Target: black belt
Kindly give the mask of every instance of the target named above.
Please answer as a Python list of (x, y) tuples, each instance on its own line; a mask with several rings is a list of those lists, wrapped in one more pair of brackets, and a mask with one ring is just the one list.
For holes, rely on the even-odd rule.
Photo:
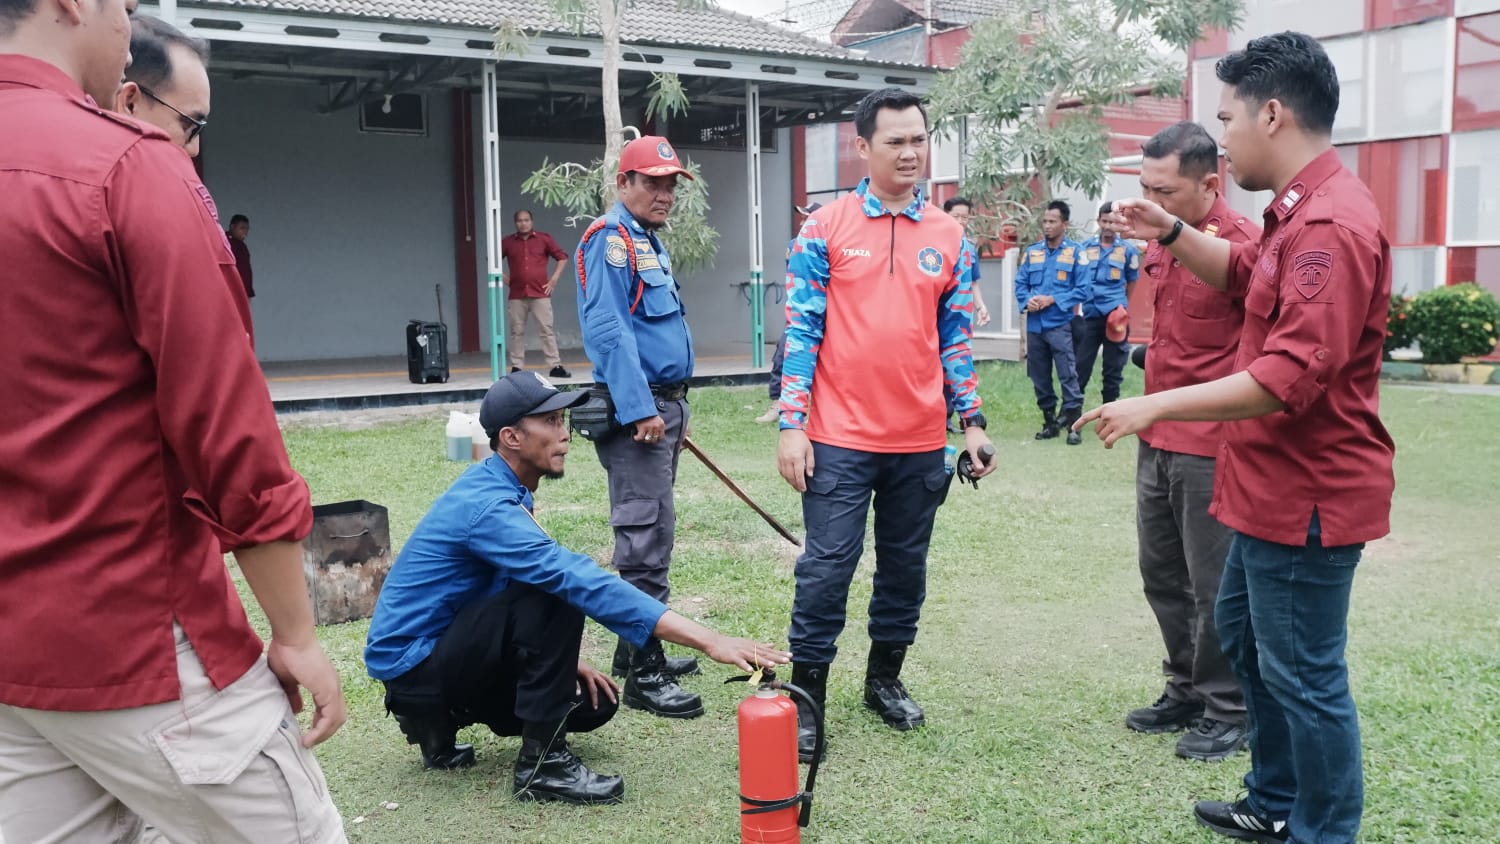
[(685, 399), (689, 386), (687, 382), (679, 382), (674, 384), (660, 385), (650, 385), (650, 391), (656, 397), (665, 401), (675, 401)]

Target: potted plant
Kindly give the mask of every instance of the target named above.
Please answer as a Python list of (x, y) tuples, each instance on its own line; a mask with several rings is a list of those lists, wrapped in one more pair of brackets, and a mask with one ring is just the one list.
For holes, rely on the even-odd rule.
[(1478, 362), (1478, 357), (1490, 354), (1500, 342), (1500, 302), (1488, 291), (1471, 282), (1438, 288), (1422, 293), (1405, 308), (1407, 319), (1397, 321), (1408, 323), (1421, 349), (1430, 380), (1466, 383), (1487, 383), (1495, 366)]

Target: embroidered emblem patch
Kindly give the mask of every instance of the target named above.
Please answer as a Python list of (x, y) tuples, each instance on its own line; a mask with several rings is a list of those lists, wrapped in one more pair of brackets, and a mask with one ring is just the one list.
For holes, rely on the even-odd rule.
[(556, 388), (544, 377), (539, 373), (533, 371), (529, 373), (545, 388), (549, 390), (555, 390)]
[(623, 239), (615, 235), (609, 235), (606, 239), (606, 245), (605, 260), (609, 265), (617, 267), (626, 267), (629, 261), (628, 249)]
[(675, 152), (667, 142), (663, 141), (657, 145), (657, 152), (660, 158), (664, 160), (670, 161), (675, 159)]
[(1044, 253), (1038, 250), (1033, 250), (1028, 253), (1029, 259), (1029, 263), (1034, 264), (1045, 263), (1045, 257)]
[(942, 271), (944, 263), (944, 258), (941, 252), (934, 247), (929, 246), (920, 250), (917, 257), (918, 269), (928, 276), (935, 277), (939, 276)]
[(1312, 300), (1324, 289), (1331, 275), (1332, 255), (1328, 250), (1309, 250), (1297, 254), (1294, 258), (1295, 285), (1297, 290), (1305, 299)]
[(1204, 233), (1212, 237), (1217, 235), (1219, 228), (1217, 221), (1215, 221), (1207, 224), (1203, 229)]
[(1099, 254), (1099, 247), (1095, 246), (1090, 246), (1087, 251), (1087, 260), (1091, 262), (1098, 260)]

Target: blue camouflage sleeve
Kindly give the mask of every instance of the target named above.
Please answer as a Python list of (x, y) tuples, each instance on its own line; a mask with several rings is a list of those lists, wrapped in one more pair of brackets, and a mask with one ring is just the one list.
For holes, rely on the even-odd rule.
[(950, 399), (961, 418), (968, 418), (979, 412), (981, 402), (977, 393), (977, 378), (974, 368), (971, 343), (974, 302), (973, 292), (975, 256), (966, 243), (961, 246), (958, 259), (949, 282), (939, 301), (937, 324), (941, 361), (943, 369), (945, 398)]
[(811, 394), (817, 358), (824, 332), (830, 271), (825, 234), (815, 218), (809, 218), (793, 242), (789, 259), (786, 286), (786, 326), (779, 428), (784, 429), (805, 429), (810, 411)]

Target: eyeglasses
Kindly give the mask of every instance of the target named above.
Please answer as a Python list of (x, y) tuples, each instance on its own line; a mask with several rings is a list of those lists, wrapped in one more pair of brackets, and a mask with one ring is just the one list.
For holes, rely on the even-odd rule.
[(200, 119), (189, 116), (161, 98), (145, 86), (138, 84), (139, 90), (154, 101), (178, 115), (186, 132), (185, 144), (191, 144), (209, 123), (206, 119)]

